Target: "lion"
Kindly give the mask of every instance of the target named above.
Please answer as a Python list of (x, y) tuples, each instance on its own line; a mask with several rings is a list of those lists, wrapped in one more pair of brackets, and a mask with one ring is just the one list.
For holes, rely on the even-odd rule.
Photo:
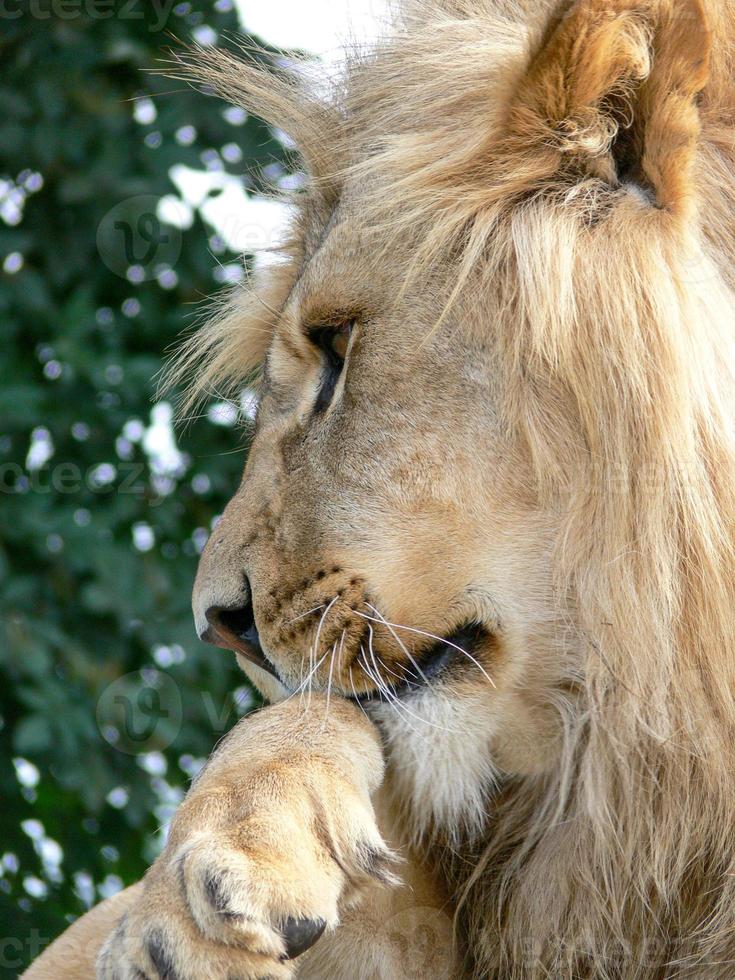
[(239, 723), (215, 751), (173, 820), (167, 845), (142, 882), (74, 925), (30, 970), (27, 977), (90, 977), (111, 978), (362, 980), (413, 978), (644, 980), (730, 978), (735, 968), (735, 378), (735, 169), (735, 0), (511, 0), (404, 0), (392, 32), (367, 54), (354, 54), (334, 91), (257, 59), (255, 65), (205, 48), (181, 66), (287, 133), (298, 146), (309, 183), (295, 199), (291, 239), (255, 283), (188, 343), (173, 377), (196, 368), (192, 397), (244, 385), (261, 369), (257, 424), (243, 479), (203, 552), (192, 601), (199, 636), (231, 651), (271, 705)]

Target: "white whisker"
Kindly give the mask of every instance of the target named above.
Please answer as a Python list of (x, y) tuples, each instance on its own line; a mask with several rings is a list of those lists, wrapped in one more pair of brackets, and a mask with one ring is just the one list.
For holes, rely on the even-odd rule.
[(286, 700), (290, 700), (298, 694), (303, 694), (303, 690), (310, 681), (312, 676), (319, 668), (328, 655), (328, 651), (315, 665), (306, 677), (302, 681), (297, 689), (289, 695)]
[[(399, 674), (386, 664), (384, 660), (378, 655), (376, 655), (378, 663), (380, 664), (383, 670), (395, 677), (401, 684), (406, 683), (406, 676)], [(406, 672), (411, 674), (411, 676), (416, 677), (412, 672)]]
[[(329, 602), (321, 616), (310, 652), (310, 664), (315, 661), (319, 651), (319, 641), (322, 628), (326, 618), (331, 608), (340, 596), (335, 595), (333, 599)], [(311, 682), (308, 693), (309, 697), (308, 705), (310, 708), (311, 702), (311, 696), (313, 685)], [(309, 677), (312, 678), (317, 669), (311, 671)], [(324, 656), (320, 662), (324, 661)]]
[[(366, 658), (364, 663), (358, 659), (358, 665), (375, 684), (379, 692), (387, 698), (389, 707), (397, 714), (401, 713), (439, 731), (452, 734), (461, 734), (457, 730), (438, 725), (422, 717), (409, 709), (384, 682), (379, 673), (375, 674), (369, 669)], [(423, 738), (425, 734), (420, 733), (413, 725), (406, 721), (413, 732)], [(361, 646), (361, 654), (365, 659), (365, 651)]]
[(326, 618), (330, 610), (337, 600), (338, 600), (339, 596), (334, 596), (334, 598), (329, 602), (321, 616), (317, 629), (314, 641), (314, 648), (315, 654), (318, 653), (319, 640), (322, 628)]
[(361, 646), (361, 655), (364, 659), (364, 663), (358, 659), (358, 665), (375, 684), (379, 692), (387, 698), (390, 705), (395, 712), (398, 703), (398, 699), (385, 683), (381, 677), (376, 665), (374, 674), (368, 665), (364, 650)]
[(292, 624), (324, 608), (324, 604), (320, 604), (320, 605), (308, 610), (292, 619), (287, 621), (283, 625), (284, 627)]
[(406, 646), (395, 631), (392, 625), (385, 618), (379, 610), (370, 603), (365, 604), (373, 611), (381, 622), (387, 627), (398, 644), (410, 661), (424, 682), (428, 684), (428, 680)]
[[(382, 621), (386, 626), (424, 636), (442, 643), (456, 650), (462, 654), (475, 664), (492, 686), (496, 687), (495, 683), (482, 665), (476, 659), (473, 655), (463, 648), (441, 636), (423, 630), (389, 622), (382, 618)], [(379, 622), (381, 621), (355, 610), (356, 615), (374, 622)]]
[[(337, 645), (336, 640), (332, 650), (328, 678), (326, 700), (325, 719), (324, 724), (326, 725), (328, 719), (331, 695), (333, 675), (336, 657)], [(342, 635), (342, 641), (344, 638), (344, 629)]]
[(352, 669), (352, 664), (348, 669), (348, 674), (352, 691), (356, 702), (359, 706), (366, 718), (373, 723), (366, 711), (355, 688), (354, 679)]

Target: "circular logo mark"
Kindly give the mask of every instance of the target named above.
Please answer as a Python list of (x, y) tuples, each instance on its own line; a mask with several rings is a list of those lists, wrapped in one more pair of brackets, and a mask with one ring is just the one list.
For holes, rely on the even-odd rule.
[(152, 195), (141, 195), (124, 200), (111, 209), (100, 222), (97, 232), (97, 245), (99, 253), (106, 266), (114, 273), (135, 283), (154, 279), (162, 267), (172, 267), (178, 259), (181, 251), (181, 232), (179, 228), (161, 221), (158, 215), (159, 198)]
[(381, 980), (395, 980), (398, 976), (405, 980), (451, 980), (458, 975), (455, 965), (452, 924), (450, 918), (439, 909), (428, 907), (417, 907), (404, 910), (389, 919), (381, 931), (380, 945), (386, 956), (381, 957), (382, 969)]
[(128, 673), (113, 682), (102, 692), (97, 704), (96, 718), (102, 736), (108, 743), (121, 752), (132, 755), (153, 749), (160, 750), (169, 746), (180, 732), (182, 718), (182, 701), (178, 687), (170, 676), (157, 670)]

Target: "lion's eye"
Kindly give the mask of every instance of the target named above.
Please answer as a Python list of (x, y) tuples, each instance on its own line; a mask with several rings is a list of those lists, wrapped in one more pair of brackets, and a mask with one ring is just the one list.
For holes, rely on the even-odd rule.
[(343, 363), (346, 357), (354, 322), (350, 320), (342, 324), (331, 326), (321, 326), (311, 330), (311, 337), (314, 343), (330, 358), (336, 359)]
[(324, 356), (324, 369), (315, 407), (316, 412), (322, 411), (330, 404), (344, 365), (355, 320), (351, 320), (334, 326), (320, 326), (310, 331), (310, 336), (315, 345), (321, 350)]

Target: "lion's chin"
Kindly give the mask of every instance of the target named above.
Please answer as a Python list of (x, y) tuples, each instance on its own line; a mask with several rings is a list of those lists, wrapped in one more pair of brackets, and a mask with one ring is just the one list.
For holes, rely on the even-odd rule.
[(267, 703), (274, 704), (280, 702), (292, 695), (293, 691), (272, 671), (264, 668), (253, 661), (251, 657), (239, 651), (235, 651), (237, 662), (239, 666), (243, 671), (248, 679)]

